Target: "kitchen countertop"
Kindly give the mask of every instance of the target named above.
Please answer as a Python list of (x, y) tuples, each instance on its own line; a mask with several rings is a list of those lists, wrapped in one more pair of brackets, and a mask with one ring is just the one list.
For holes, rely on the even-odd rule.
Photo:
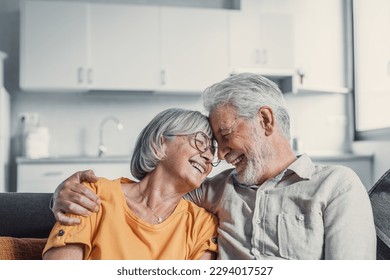
[(375, 156), (372, 154), (342, 153), (331, 153), (333, 152), (327, 153), (321, 153), (307, 152), (307, 153), (313, 161), (336, 161), (357, 160), (368, 160), (366, 159), (372, 160)]
[[(34, 159), (23, 157), (18, 157), (16, 160), (17, 164), (29, 164), (66, 163), (106, 163), (130, 163), (131, 155), (124, 155), (122, 156), (105, 156), (101, 157), (93, 156), (64, 156)], [(362, 160), (373, 159), (373, 155), (371, 154), (339, 153), (335, 152), (307, 152), (313, 161), (334, 161), (357, 160)]]

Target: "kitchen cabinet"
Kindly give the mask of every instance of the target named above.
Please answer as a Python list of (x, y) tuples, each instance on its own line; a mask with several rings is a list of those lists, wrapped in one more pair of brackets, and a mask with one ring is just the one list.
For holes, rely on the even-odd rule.
[(390, 90), (390, 36), (386, 36), (382, 33), (377, 31), (390, 29), (390, 2), (387, 0), (376, 0), (374, 1), (356, 1), (354, 11), (356, 19), (354, 23), (356, 32), (355, 37), (356, 55), (355, 53), (356, 63), (356, 86), (359, 91), (370, 91), (376, 93), (388, 93)]
[[(349, 91), (348, 76), (347, 68), (350, 61), (347, 41), (348, 37), (345, 15), (346, 14), (344, 1), (318, 1), (294, 0), (294, 6), (291, 8), (294, 15), (294, 59), (296, 78), (295, 86), (298, 90), (316, 92), (330, 92), (343, 93)], [(298, 71), (303, 75), (302, 82), (299, 79)]]
[(161, 50), (162, 72), (162, 91), (195, 91), (199, 92), (203, 91), (206, 87), (227, 77), (229, 73), (228, 66), (228, 15), (226, 11), (214, 9), (197, 9), (179, 8), (161, 7)]
[(31, 160), (33, 159), (19, 158), (17, 160), (17, 192), (53, 192), (59, 184), (74, 173), (78, 171), (90, 169), (94, 170), (95, 174), (99, 176), (114, 179), (122, 177), (130, 177), (130, 159), (126, 157), (117, 159), (111, 158), (98, 158), (94, 159), (88, 158), (58, 158)]
[(239, 11), (230, 11), (229, 16), (229, 42), (230, 50), (229, 54), (230, 60), (230, 68), (233, 70), (242, 68), (247, 69), (261, 69), (266, 73), (272, 70), (280, 71), (283, 70), (292, 70), (294, 67), (293, 56), (294, 58), (293, 27), (292, 16), (285, 14), (269, 14), (251, 13)]
[(390, 126), (389, 114), (373, 113), (375, 112), (387, 112), (388, 108), (390, 87), (390, 37), (387, 33), (390, 27), (390, 2), (386, 0), (360, 1), (354, 1), (354, 14), (355, 78), (357, 128), (360, 131), (365, 130), (378, 129)]
[(75, 90), (79, 89), (92, 90), (111, 90), (143, 89), (153, 90), (160, 85), (159, 44), (159, 9), (155, 7), (122, 5), (118, 4), (96, 4), (65, 2), (26, 1), (22, 10), (21, 43), (21, 88), (26, 89), (48, 89)]
[(89, 65), (91, 73), (91, 89), (108, 90), (126, 90), (130, 89), (135, 90), (154, 90), (158, 88), (161, 82), (160, 78), (159, 21), (159, 7), (113, 4), (89, 4), (89, 47), (88, 51)]
[(20, 82), (21, 88), (37, 90), (44, 89), (82, 89), (87, 87), (87, 37), (87, 6), (85, 3), (65, 2), (25, 1), (21, 5), (21, 29), (20, 70)]

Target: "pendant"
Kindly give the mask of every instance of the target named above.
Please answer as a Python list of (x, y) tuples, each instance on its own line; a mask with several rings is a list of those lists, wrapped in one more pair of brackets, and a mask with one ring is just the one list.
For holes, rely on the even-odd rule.
[(162, 217), (157, 217), (157, 223), (159, 224), (163, 222), (163, 221)]

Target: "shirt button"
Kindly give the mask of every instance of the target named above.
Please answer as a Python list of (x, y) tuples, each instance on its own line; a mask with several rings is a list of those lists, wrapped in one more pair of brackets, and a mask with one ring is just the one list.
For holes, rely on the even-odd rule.
[(299, 221), (304, 221), (304, 215), (298, 215), (297, 218)]
[(260, 218), (259, 220), (258, 218), (256, 221), (256, 224), (260, 224), (261, 222)]
[(259, 191), (260, 195), (264, 195), (265, 193), (265, 191), (260, 191), (260, 193)]
[(58, 231), (58, 236), (63, 236), (65, 232), (65, 231), (61, 229), (61, 230)]

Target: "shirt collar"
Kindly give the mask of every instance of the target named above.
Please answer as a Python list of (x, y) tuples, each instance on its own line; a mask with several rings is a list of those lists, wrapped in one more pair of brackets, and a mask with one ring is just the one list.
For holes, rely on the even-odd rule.
[(314, 165), (310, 158), (307, 154), (303, 154), (299, 156), (298, 155), (297, 160), (296, 160), (286, 168), (289, 170), (295, 173), (300, 177), (303, 179), (307, 179), (310, 180), (313, 174), (314, 170)]

